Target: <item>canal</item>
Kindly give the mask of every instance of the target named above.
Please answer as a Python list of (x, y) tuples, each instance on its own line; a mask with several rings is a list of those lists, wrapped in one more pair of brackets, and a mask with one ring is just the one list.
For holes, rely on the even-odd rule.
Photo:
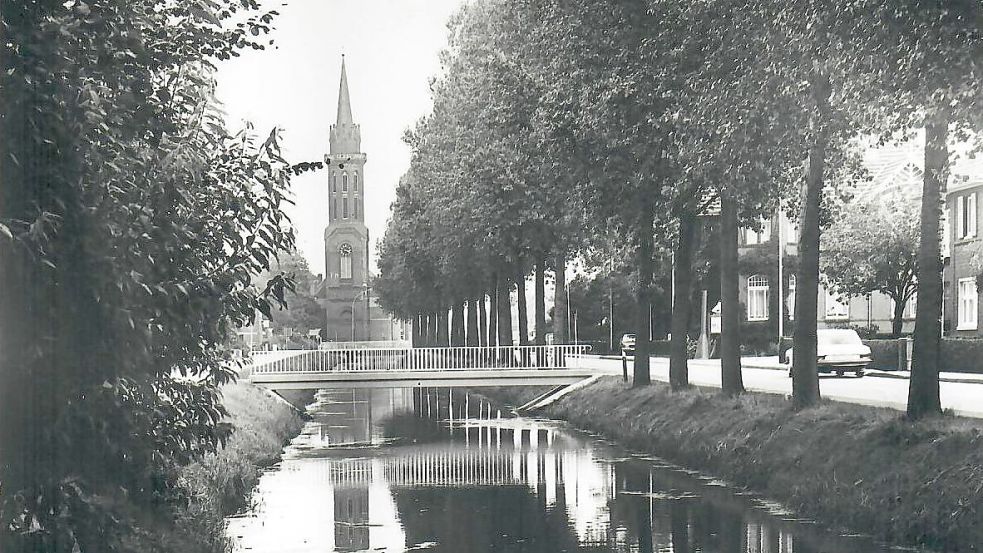
[(556, 422), (512, 417), (481, 399), (460, 391), (417, 389), (320, 390), (308, 409), (313, 419), (285, 450), (282, 462), (263, 475), (247, 512), (228, 520), (228, 532), (237, 550), (264, 553), (429, 551), (434, 553), (499, 552), (620, 552), (865, 553), (891, 550), (861, 536), (842, 536), (821, 532), (814, 524), (796, 519), (777, 505), (730, 488), (727, 484), (649, 456), (629, 453), (600, 438), (584, 434)]

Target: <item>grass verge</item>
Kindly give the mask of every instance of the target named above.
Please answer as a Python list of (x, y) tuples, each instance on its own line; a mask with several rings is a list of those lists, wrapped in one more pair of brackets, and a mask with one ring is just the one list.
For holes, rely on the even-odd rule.
[[(860, 531), (899, 545), (917, 545), (950, 552), (979, 551), (983, 543), (983, 443), (981, 422), (950, 417), (911, 423), (894, 411), (833, 402), (800, 412), (792, 410), (789, 402), (778, 396), (750, 393), (731, 399), (716, 391), (695, 389), (674, 393), (662, 383), (635, 389), (614, 376), (566, 396), (542, 411), (546, 415), (568, 421), (578, 427), (602, 433), (634, 449), (648, 451), (685, 466), (704, 470), (781, 501), (798, 513), (837, 529)], [(485, 388), (478, 392), (516, 406), (533, 392)]]
[(230, 548), (224, 533), (224, 518), (239, 511), (246, 506), (250, 492), (255, 487), (263, 468), (278, 462), (284, 445), (300, 431), (303, 421), (299, 412), (287, 402), (268, 391), (245, 382), (237, 382), (223, 388), (223, 402), (229, 412), (229, 420), (234, 426), (233, 434), (222, 449), (182, 469), (180, 483), (187, 496), (187, 504), (178, 510), (176, 527), (185, 535), (179, 548), (166, 548), (174, 551), (189, 550), (207, 553), (226, 551)]

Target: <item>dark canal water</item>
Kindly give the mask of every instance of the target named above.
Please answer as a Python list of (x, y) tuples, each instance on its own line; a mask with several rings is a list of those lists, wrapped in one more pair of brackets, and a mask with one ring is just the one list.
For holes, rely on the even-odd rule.
[(602, 440), (572, 430), (554, 422), (511, 417), (482, 401), (448, 390), (404, 389), (321, 390), (309, 410), (314, 418), (285, 451), (283, 462), (263, 476), (247, 514), (229, 519), (228, 531), (239, 551), (267, 553), (426, 551), (436, 553), (521, 552), (579, 552), (864, 553), (890, 551), (863, 537), (829, 535), (785, 512), (781, 507), (734, 491), (723, 483), (652, 457), (630, 454)]

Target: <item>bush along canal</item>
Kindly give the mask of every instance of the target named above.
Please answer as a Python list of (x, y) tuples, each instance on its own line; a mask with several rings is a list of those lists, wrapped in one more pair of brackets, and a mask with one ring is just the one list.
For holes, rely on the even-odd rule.
[(278, 461), (284, 445), (299, 433), (303, 425), (303, 414), (295, 405), (303, 405), (311, 396), (311, 392), (293, 392), (289, 402), (259, 387), (243, 382), (238, 382), (223, 387), (223, 403), (230, 414), (227, 420), (234, 429), (225, 445), (217, 451), (181, 469), (180, 481), (188, 499), (177, 512), (176, 525), (180, 532), (166, 532), (161, 551), (199, 551), (203, 553), (224, 552), (230, 548), (225, 530), (225, 517), (243, 509), (264, 468)]
[(228, 519), (227, 532), (235, 550), (261, 553), (346, 551), (521, 552), (634, 551), (789, 553), (866, 553), (891, 551), (868, 537), (839, 535), (822, 531), (816, 524), (799, 520), (781, 506), (742, 491), (712, 477), (668, 463), (659, 457), (626, 451), (601, 437), (576, 430), (563, 422), (515, 417), (478, 394), (444, 389), (320, 390), (308, 409), (311, 419), (284, 452), (282, 462), (263, 474), (246, 513)]

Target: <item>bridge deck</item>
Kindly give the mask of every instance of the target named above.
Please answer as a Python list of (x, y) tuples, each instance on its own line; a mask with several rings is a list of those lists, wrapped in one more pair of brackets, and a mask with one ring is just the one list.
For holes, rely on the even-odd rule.
[(267, 373), (254, 374), (249, 378), (252, 383), (279, 389), (302, 389), (314, 387), (349, 388), (436, 387), (462, 387), (572, 384), (593, 376), (595, 371), (581, 368), (561, 369), (500, 369), (491, 368), (471, 370), (359, 371)]
[(451, 387), (572, 384), (595, 375), (595, 370), (581, 367), (581, 358), (588, 348), (574, 345), (546, 346), (458, 347), (442, 348), (361, 348), (303, 351), (269, 358), (257, 357), (247, 370), (251, 382), (271, 388), (282, 389), (315, 388)]

